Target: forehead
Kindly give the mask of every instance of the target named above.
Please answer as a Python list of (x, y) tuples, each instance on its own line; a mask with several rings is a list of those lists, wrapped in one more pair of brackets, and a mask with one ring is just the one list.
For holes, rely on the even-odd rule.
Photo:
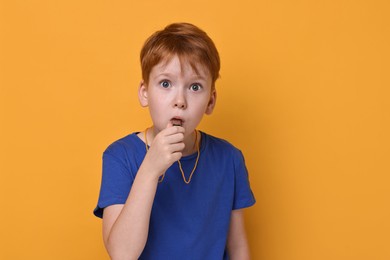
[(208, 68), (201, 63), (194, 60), (190, 59), (190, 57), (181, 57), (177, 55), (173, 55), (162, 60), (152, 68), (151, 74), (167, 73), (185, 76), (195, 76), (211, 80), (211, 76)]

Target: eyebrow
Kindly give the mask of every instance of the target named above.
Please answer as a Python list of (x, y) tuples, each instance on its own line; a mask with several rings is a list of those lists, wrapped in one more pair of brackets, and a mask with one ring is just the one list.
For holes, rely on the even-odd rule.
[[(194, 74), (189, 77), (191, 81), (194, 80), (194, 81), (198, 80), (207, 81), (207, 80), (204, 76), (196, 74)], [(173, 77), (176, 75), (173, 73), (164, 72), (159, 74), (158, 73), (157, 77)]]
[(161, 73), (157, 75), (158, 77), (162, 76), (171, 77), (175, 75), (171, 73), (162, 72), (164, 73)]
[(194, 75), (194, 78), (199, 79), (205, 81), (207, 81), (207, 79), (201, 75)]

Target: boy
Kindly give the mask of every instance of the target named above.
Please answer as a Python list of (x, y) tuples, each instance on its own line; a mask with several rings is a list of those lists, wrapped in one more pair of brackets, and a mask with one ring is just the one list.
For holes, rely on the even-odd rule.
[(98, 204), (93, 214), (103, 218), (103, 237), (106, 248), (112, 259), (192, 259), (196, 260), (237, 259), (249, 259), (249, 250), (246, 238), (242, 209), (253, 205), (255, 200), (250, 188), (243, 156), (240, 151), (224, 140), (211, 136), (196, 129), (204, 114), (212, 114), (216, 101), (215, 82), (219, 76), (220, 62), (218, 53), (214, 44), (205, 32), (193, 25), (184, 23), (170, 25), (152, 35), (143, 46), (141, 53), (142, 80), (138, 91), (139, 101), (143, 107), (148, 107), (153, 125), (144, 131), (131, 134), (111, 144), (103, 154), (103, 171), (102, 182)]

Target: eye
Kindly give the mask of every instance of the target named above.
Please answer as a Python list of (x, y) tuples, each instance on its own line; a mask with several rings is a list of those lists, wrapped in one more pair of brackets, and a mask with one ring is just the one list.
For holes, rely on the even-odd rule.
[(190, 88), (191, 90), (196, 92), (197, 91), (201, 90), (202, 86), (200, 84), (196, 83), (194, 84), (192, 84)]
[(163, 88), (167, 88), (171, 86), (170, 82), (166, 80), (164, 80), (160, 82), (160, 84)]

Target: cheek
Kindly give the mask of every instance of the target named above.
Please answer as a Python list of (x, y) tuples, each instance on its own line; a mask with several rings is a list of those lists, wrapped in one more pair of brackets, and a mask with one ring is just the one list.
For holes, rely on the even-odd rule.
[(157, 108), (158, 110), (158, 108), (163, 106), (166, 101), (165, 102), (165, 98), (158, 97), (157, 95), (150, 95), (149, 98), (149, 106), (153, 108)]
[(149, 106), (150, 113), (157, 119), (160, 118), (163, 113), (164, 115), (165, 109), (160, 106), (159, 106), (155, 104), (151, 106)]
[(207, 109), (207, 106), (208, 102), (202, 102), (200, 103), (199, 103), (197, 107), (194, 112), (193, 112), (196, 117), (200, 119), (199, 120), (202, 118), (205, 113)]

